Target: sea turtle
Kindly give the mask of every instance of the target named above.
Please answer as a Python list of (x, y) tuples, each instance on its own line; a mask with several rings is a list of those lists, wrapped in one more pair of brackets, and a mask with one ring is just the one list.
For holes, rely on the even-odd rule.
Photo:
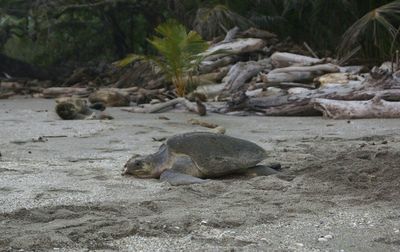
[(156, 153), (144, 156), (135, 156), (128, 160), (124, 167), (123, 175), (132, 175), (139, 178), (160, 178), (161, 181), (166, 181), (173, 185), (178, 185), (200, 183), (205, 183), (207, 178), (214, 178), (236, 173), (245, 173), (255, 175), (268, 175), (276, 173), (276, 170), (268, 166), (256, 165), (267, 157), (266, 151), (256, 144), (249, 141), (220, 134), (205, 132), (191, 132), (170, 137), (159, 149)]
[(55, 110), (56, 112), (62, 119), (67, 120), (93, 119), (114, 119), (103, 111), (107, 108), (101, 103), (96, 103), (89, 106), (86, 100), (76, 97), (62, 97), (55, 100), (57, 104)]

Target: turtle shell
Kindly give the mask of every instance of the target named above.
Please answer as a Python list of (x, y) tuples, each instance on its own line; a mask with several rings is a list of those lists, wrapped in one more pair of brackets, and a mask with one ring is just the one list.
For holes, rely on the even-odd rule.
[(197, 166), (200, 171), (208, 177), (216, 177), (225, 175), (237, 171), (243, 170), (254, 166), (266, 158), (267, 155), (265, 150), (256, 144), (249, 141), (220, 134), (205, 132), (192, 132), (173, 136), (167, 140), (166, 145), (171, 155), (188, 155)]

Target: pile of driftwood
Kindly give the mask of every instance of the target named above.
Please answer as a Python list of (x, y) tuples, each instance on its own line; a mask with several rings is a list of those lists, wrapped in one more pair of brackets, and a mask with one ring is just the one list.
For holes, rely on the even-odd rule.
[[(161, 72), (144, 60), (137, 60), (128, 67), (120, 68), (110, 65), (93, 68), (79, 68), (57, 87), (41, 87), (29, 86), (30, 93), (36, 93), (45, 98), (55, 98), (69, 96), (88, 98), (92, 104), (101, 103), (107, 106), (130, 106), (126, 111), (134, 112), (157, 113), (180, 105), (191, 111), (204, 115), (206, 111), (230, 114), (255, 114), (273, 116), (323, 115), (332, 118), (367, 118), (378, 117), (383, 118), (400, 117), (400, 72), (396, 72), (397, 64), (387, 63), (371, 71), (362, 66), (343, 66), (336, 60), (328, 58), (319, 58), (306, 43), (302, 47), (287, 40), (279, 41), (276, 35), (269, 32), (253, 28), (241, 32), (237, 27), (228, 32), (225, 38), (220, 38), (210, 42), (211, 46), (203, 55), (204, 59), (199, 66), (197, 74), (190, 78), (190, 87), (193, 91), (184, 98), (177, 98), (173, 89)], [(3, 81), (0, 85), (3, 98), (27, 89), (26, 85), (15, 82)]]

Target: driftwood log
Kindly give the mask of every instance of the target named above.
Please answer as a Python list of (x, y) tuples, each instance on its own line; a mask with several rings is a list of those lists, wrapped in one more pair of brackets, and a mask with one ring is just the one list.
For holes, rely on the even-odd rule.
[(224, 91), (222, 91), (226, 94), (230, 94), (237, 91), (241, 89), (246, 82), (255, 76), (263, 70), (272, 68), (271, 64), (269, 59), (266, 59), (258, 61), (239, 62), (232, 67), (225, 78), (223, 80), (224, 85), (225, 83)]
[(197, 88), (195, 91), (196, 94), (200, 94), (205, 96), (208, 100), (211, 100), (215, 98), (220, 95), (223, 90), (224, 90), (225, 84), (212, 84), (214, 85), (201, 86), (197, 87)]
[(133, 107), (128, 109), (122, 109), (122, 111), (130, 112), (135, 113), (157, 113), (162, 112), (173, 109), (173, 107), (177, 105), (178, 104), (180, 104), (187, 108), (187, 110), (193, 112), (201, 114), (201, 111), (198, 110), (198, 106), (194, 103), (191, 102), (185, 98), (179, 97), (174, 99), (173, 99), (163, 103), (157, 104), (148, 105), (143, 107)]
[(373, 98), (369, 100), (365, 101), (345, 101), (326, 99), (316, 99), (312, 101), (313, 107), (317, 110), (322, 112), (325, 117), (335, 119), (350, 119), (373, 118), (400, 118), (400, 102), (386, 101), (378, 95)]
[(230, 111), (241, 110), (247, 110), (261, 112), (265, 115), (276, 116), (310, 115), (321, 114), (321, 112), (315, 108), (313, 101), (321, 98), (326, 99), (352, 101), (363, 101), (372, 99), (377, 95), (383, 99), (389, 101), (400, 101), (400, 89), (383, 89), (388, 87), (388, 81), (376, 81), (368, 80), (364, 82), (354, 81), (346, 85), (331, 85), (321, 88), (312, 90), (296, 88), (301, 92), (291, 92), (290, 88), (287, 93), (261, 97), (249, 97), (242, 93), (237, 94), (228, 104)]
[(232, 42), (228, 43), (224, 43), (215, 45), (216, 46), (210, 47), (205, 53), (201, 54), (206, 57), (205, 60), (214, 60), (226, 55), (234, 55), (252, 52), (258, 51), (265, 47), (265, 41), (261, 39), (249, 38), (247, 39), (237, 39)]
[(211, 61), (210, 60), (206, 61), (202, 61), (199, 67), (199, 73), (202, 74), (206, 74), (214, 71), (218, 69), (219, 68), (224, 67), (228, 65), (232, 64), (240, 60), (240, 57), (238, 56), (228, 56), (220, 58), (219, 58), (215, 60)]
[(197, 86), (200, 86), (214, 84), (219, 83), (227, 74), (230, 69), (230, 67), (223, 67), (216, 69), (216, 71), (190, 77), (186, 77), (185, 80), (186, 81), (190, 83), (191, 82)]
[(17, 92), (23, 89), (24, 89), (24, 87), (21, 83), (17, 82), (11, 82), (5, 81), (7, 82), (2, 81), (4, 82), (0, 82), (0, 90), (9, 90)]
[(312, 81), (313, 79), (326, 73), (335, 73), (340, 71), (339, 67), (335, 65), (331, 64), (319, 64), (321, 65), (305, 66), (294, 66), (282, 68), (278, 68), (271, 71), (267, 74), (260, 73), (260, 76), (263, 82), (269, 83), (292, 82)]
[(281, 52), (275, 52), (275, 53), (271, 55), (272, 64), (277, 68), (288, 67), (294, 65), (308, 65), (319, 64), (324, 62), (325, 61), (320, 59), (296, 54)]
[(52, 88), (47, 88), (43, 90), (42, 94), (44, 98), (56, 98), (60, 97), (71, 96), (88, 97), (91, 92), (88, 88), (67, 87), (66, 87), (50, 87)]

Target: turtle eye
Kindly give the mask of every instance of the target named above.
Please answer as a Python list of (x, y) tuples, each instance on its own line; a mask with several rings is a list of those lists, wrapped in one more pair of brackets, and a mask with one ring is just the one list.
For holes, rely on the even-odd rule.
[(142, 164), (143, 163), (139, 160), (136, 160), (134, 163), (135, 166), (141, 166)]

